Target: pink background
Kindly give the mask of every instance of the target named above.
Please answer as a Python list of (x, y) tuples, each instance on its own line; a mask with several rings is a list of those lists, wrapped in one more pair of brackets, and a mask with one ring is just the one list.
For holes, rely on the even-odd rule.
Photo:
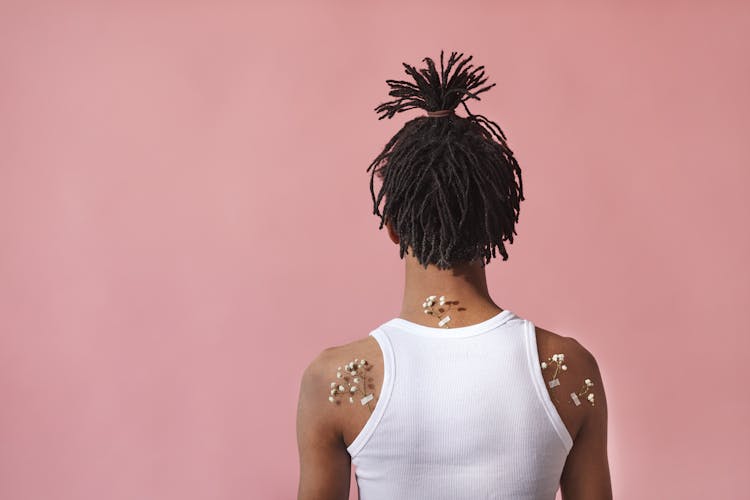
[(746, 494), (750, 409), (746, 379), (750, 288), (748, 217), (750, 94), (750, 7), (737, 2), (416, 2), (121, 2), (0, 3), (0, 499), (112, 500), (289, 499), (296, 496), (298, 473), (295, 416), (299, 378), (305, 365), (323, 348), (357, 339), (400, 311), (403, 264), (372, 211), (366, 166), (410, 115), (378, 122), (372, 108), (387, 98), (384, 79), (402, 77), (401, 63), (439, 56), (440, 48), (471, 53), (498, 85), (471, 109), (500, 122), (523, 168), (526, 196), (509, 261), (490, 264), (487, 277), (496, 302), (546, 328), (579, 339), (599, 359), (610, 405), (610, 458), (615, 499), (736, 499)]

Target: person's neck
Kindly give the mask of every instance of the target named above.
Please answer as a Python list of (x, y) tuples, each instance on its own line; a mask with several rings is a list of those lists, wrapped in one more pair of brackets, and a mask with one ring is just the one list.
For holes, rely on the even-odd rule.
[(445, 296), (445, 300), (452, 302), (447, 313), (450, 317), (450, 321), (444, 325), (448, 328), (469, 325), (483, 321), (503, 311), (491, 298), (488, 291), (485, 271), (479, 260), (469, 263), (459, 264), (450, 269), (442, 270), (433, 265), (421, 266), (411, 254), (406, 254), (405, 259), (405, 287), (400, 317), (418, 324), (437, 327), (439, 319), (435, 316), (425, 314), (423, 304), (428, 296), (435, 295), (437, 298), (433, 307), (437, 312), (439, 296)]

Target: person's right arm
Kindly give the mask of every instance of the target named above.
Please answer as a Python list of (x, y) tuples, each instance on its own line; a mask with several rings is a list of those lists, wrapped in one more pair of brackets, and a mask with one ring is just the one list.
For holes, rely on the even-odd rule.
[(583, 399), (583, 406), (577, 409), (586, 411), (582, 424), (576, 435), (561, 476), (561, 491), (563, 500), (612, 500), (612, 493), (607, 451), (607, 402), (598, 365), (593, 355), (574, 339), (570, 338), (567, 358), (577, 359), (576, 366), (594, 382), (595, 406), (591, 406)]

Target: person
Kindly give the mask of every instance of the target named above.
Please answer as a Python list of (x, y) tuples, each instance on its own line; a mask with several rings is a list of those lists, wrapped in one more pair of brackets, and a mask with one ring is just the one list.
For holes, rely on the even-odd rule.
[[(387, 80), (393, 99), (374, 108), (382, 119), (416, 107), (427, 112), (407, 122), (368, 167), (374, 210), (405, 263), (405, 284), (400, 315), (377, 326), (365, 338), (323, 349), (308, 365), (301, 377), (297, 415), (297, 435), (300, 464), (298, 500), (335, 500), (349, 498), (351, 465), (355, 465), (358, 494), (363, 500), (474, 499), (553, 500), (559, 488), (564, 500), (605, 500), (612, 497), (607, 452), (607, 403), (599, 367), (593, 354), (573, 337), (559, 335), (497, 305), (488, 292), (485, 269), (498, 250), (505, 261), (508, 257), (504, 241), (512, 244), (524, 195), (520, 168), (500, 127), (485, 117), (471, 113), (466, 102), (495, 86), (487, 83), (483, 67), (470, 64), (472, 57), (452, 52), (446, 64), (441, 51), (439, 69), (433, 60), (425, 57), (426, 69), (403, 64), (412, 81)], [(377, 196), (374, 187), (375, 173), (383, 183)], [(455, 110), (461, 105), (468, 116), (459, 116)]]

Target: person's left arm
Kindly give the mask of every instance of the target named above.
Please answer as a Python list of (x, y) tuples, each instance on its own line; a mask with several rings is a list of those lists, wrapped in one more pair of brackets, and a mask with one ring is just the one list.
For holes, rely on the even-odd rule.
[(323, 350), (310, 364), (303, 373), (300, 386), (297, 416), (297, 437), (300, 465), (300, 472), (298, 492), (298, 500), (347, 500), (349, 496), (351, 471), (351, 461), (336, 419), (336, 405), (332, 405), (328, 400), (328, 379), (325, 370), (331, 363), (327, 358), (327, 350)]

